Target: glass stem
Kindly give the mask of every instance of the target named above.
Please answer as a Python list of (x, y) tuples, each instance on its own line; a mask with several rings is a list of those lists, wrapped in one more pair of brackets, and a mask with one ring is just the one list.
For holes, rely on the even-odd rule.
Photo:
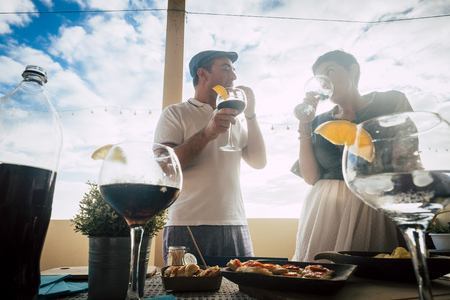
[(433, 298), (430, 279), (429, 280), (427, 261), (425, 242), (424, 227), (422, 230), (420, 225), (415, 228), (409, 227), (403, 229), (401, 225), (399, 226), (408, 245), (410, 252), (417, 281), (418, 285), (419, 292), (419, 296), (421, 300), (432, 300)]
[(228, 145), (231, 145), (229, 146), (234, 147), (232, 139), (232, 128), (233, 124), (230, 124), (229, 132), (228, 137)]
[(126, 300), (139, 300), (139, 290), (138, 285), (139, 277), (138, 279), (139, 271), (139, 261), (141, 244), (143, 236), (144, 230), (143, 226), (130, 226), (131, 248), (130, 272), (128, 289), (127, 294)]

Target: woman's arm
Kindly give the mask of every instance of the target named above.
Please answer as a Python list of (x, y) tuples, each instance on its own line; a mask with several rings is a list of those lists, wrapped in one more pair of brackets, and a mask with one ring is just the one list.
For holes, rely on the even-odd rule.
[(317, 177), (318, 173), (318, 167), (317, 162), (314, 155), (312, 143), (312, 134), (311, 123), (299, 122), (299, 131), (300, 135), (299, 140), (300, 140), (299, 155), (299, 169), (303, 179), (307, 184), (312, 185), (316, 182)]

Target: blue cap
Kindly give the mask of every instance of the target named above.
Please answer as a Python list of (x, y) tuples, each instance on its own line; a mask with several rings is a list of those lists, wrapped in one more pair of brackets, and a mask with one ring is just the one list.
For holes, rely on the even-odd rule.
[(211, 60), (219, 57), (228, 56), (232, 62), (233, 64), (238, 58), (238, 54), (235, 52), (231, 52), (212, 50), (207, 50), (197, 53), (191, 60), (189, 64), (190, 75), (193, 77), (196, 73), (199, 68)]

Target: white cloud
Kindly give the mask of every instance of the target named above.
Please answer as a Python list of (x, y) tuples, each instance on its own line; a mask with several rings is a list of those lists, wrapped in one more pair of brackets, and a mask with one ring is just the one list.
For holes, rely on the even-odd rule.
[[(405, 93), (416, 110), (440, 111), (449, 120), (450, 76), (445, 67), (450, 64), (450, 41), (442, 37), (450, 30), (448, 18), (372, 24), (259, 18), (230, 17), (188, 13), (185, 31), (185, 84), (183, 88), (183, 101), (192, 96), (194, 92), (188, 70), (189, 59), (198, 52), (207, 49), (225, 49), (239, 52), (239, 59), (235, 64), (238, 78), (237, 83), (252, 87), (257, 98), (257, 112), (268, 152), (268, 166), (262, 170), (254, 170), (242, 163), (242, 188), (248, 217), (298, 217), (303, 198), (309, 186), (288, 171), (298, 156), (297, 121), (292, 115), (293, 108), (303, 99), (303, 85), (312, 74), (311, 67), (317, 57), (327, 51), (341, 48), (355, 55), (361, 64), (362, 75), (360, 85), (361, 93), (397, 89)], [(66, 219), (65, 204), (68, 210), (76, 207), (84, 192), (86, 180), (96, 180), (100, 164), (90, 159), (92, 152), (101, 145), (127, 140), (152, 140), (153, 132), (159, 117), (162, 97), (166, 16), (165, 12), (86, 14), (84, 19), (61, 23), (57, 34), (52, 35), (40, 49), (18, 43), (12, 34), (16, 27), (31, 26), (34, 18), (46, 16), (13, 15), (0, 19), (0, 34), (7, 39), (0, 47), (0, 69), (5, 71), (0, 74), (0, 93), (7, 93), (22, 80), (20, 75), (27, 64), (36, 64), (46, 69), (49, 75), (47, 90), (50, 99), (62, 116), (65, 140), (62, 154), (53, 217)], [(376, 20), (445, 14), (448, 5), (445, 0), (429, 1), (367, 1), (345, 0), (336, 5), (336, 1), (270, 1), (250, 0), (211, 1), (191, 0), (187, 2), (187, 12), (258, 15), (349, 20)], [(85, 1), (73, 0), (83, 9), (167, 8), (167, 1)], [(0, 1), (11, 7), (0, 9), (18, 11), (36, 9), (31, 1)], [(320, 112), (332, 108), (331, 102), (319, 105)], [(52, 1), (43, 1), (50, 6)]]
[[(0, 35), (8, 34), (12, 32), (11, 26), (24, 27), (30, 24), (31, 20), (31, 15), (23, 14), (17, 14), (15, 15), (11, 14), (5, 15), (0, 18)], [(5, 12), (31, 12), (36, 11), (36, 8), (32, 1), (28, 0), (15, 0), (13, 1), (5, 0), (0, 2), (0, 11)]]

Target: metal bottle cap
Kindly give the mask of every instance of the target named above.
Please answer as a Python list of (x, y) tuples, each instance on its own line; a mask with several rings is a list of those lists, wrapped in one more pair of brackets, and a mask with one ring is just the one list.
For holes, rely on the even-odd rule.
[(197, 264), (197, 260), (195, 256), (193, 254), (189, 253), (185, 253), (183, 256), (184, 263), (185, 265), (190, 264)]
[(30, 65), (28, 65), (25, 70), (22, 74), (22, 77), (24, 77), (24, 75), (26, 72), (30, 72), (38, 74), (44, 77), (44, 83), (48, 82), (47, 81), (47, 74), (46, 70), (38, 66)]

